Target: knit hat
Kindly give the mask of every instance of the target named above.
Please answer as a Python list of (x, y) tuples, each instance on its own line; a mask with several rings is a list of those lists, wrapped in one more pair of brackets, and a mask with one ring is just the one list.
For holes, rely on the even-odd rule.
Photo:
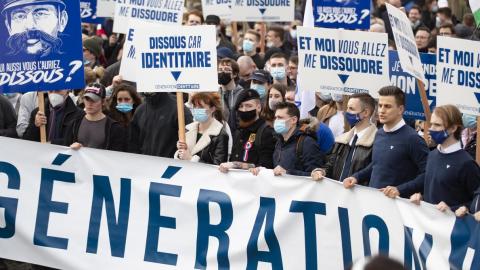
[(100, 56), (101, 52), (101, 45), (98, 40), (94, 37), (90, 37), (92, 38), (88, 38), (83, 41), (83, 47), (89, 51), (93, 54), (98, 58)]

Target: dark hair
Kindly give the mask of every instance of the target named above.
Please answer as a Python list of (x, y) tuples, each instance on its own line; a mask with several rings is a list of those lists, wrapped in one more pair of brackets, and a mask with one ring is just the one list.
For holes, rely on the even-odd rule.
[[(136, 109), (142, 102), (142, 100), (137, 91), (136, 88), (129, 84), (122, 83), (119, 85), (114, 87), (108, 106), (109, 116), (120, 123), (124, 126), (128, 126), (132, 119), (134, 113)], [(118, 112), (116, 108), (117, 102), (118, 93), (124, 91), (128, 92), (132, 99), (133, 103), (133, 109), (130, 114), (126, 114)]]
[(428, 27), (424, 26), (420, 26), (416, 31), (415, 34), (420, 31), (424, 31), (428, 33), (430, 34), (428, 35), (431, 35), (431, 31)]
[[(399, 262), (384, 255), (378, 255), (371, 258), (371, 259), (366, 262), (363, 268), (365, 270), (382, 270), (386, 269), (391, 270), (405, 270), (404, 266), (400, 263)], [(354, 267), (350, 268), (351, 269)]]
[(198, 92), (193, 95), (191, 99), (191, 102), (193, 105), (200, 106), (202, 102), (207, 105), (211, 107), (215, 107), (215, 112), (213, 113), (213, 117), (217, 120), (222, 123), (223, 121), (223, 116), (222, 109), (220, 101), (220, 97), (218, 93), (214, 93)]
[(442, 14), (446, 16), (448, 18), (452, 18), (452, 10), (448, 7), (443, 7), (438, 9), (437, 14)]
[(362, 110), (367, 109), (369, 109), (371, 115), (374, 113), (376, 105), (375, 106), (375, 101), (373, 97), (367, 93), (357, 93), (350, 96), (350, 99), (357, 98), (355, 99), (359, 99), (362, 109)]
[(263, 105), (262, 112), (261, 110), (260, 117), (263, 119), (267, 121), (273, 121), (275, 116), (275, 112), (274, 111), (270, 109), (269, 104), (270, 98), (269, 96), (272, 89), (279, 91), (282, 97), (282, 102), (285, 102), (285, 95), (288, 88), (286, 85), (275, 83), (268, 89), (266, 97), (265, 102)]
[(418, 11), (420, 14), (421, 16), (422, 11), (419, 5), (415, 4), (409, 9), (411, 10), (409, 12), (413, 9), (419, 10)]
[(285, 61), (287, 65), (288, 63), (288, 59), (285, 54), (281, 52), (277, 52), (277, 53), (272, 54), (269, 59), (269, 60), (275, 58), (283, 58)]
[(399, 88), (395, 86), (384, 86), (386, 87), (382, 87), (378, 92), (380, 96), (394, 96), (396, 102), (398, 106), (405, 106), (405, 93)]
[(298, 62), (299, 60), (297, 55), (293, 55), (289, 58), (289, 62), (291, 62), (295, 64), (296, 65), (298, 65)]
[(276, 105), (276, 111), (282, 109), (287, 109), (287, 114), (291, 117), (297, 117), (297, 124), (299, 123), (300, 119), (300, 112), (298, 108), (295, 104), (287, 102), (282, 102)]
[(256, 31), (252, 29), (248, 29), (250, 30), (247, 30), (246, 34), (250, 34), (255, 35), (256, 39), (257, 37), (257, 42), (259, 42), (261, 38), (261, 35)]
[(277, 25), (274, 25), (270, 26), (267, 32), (270, 31), (276, 32), (274, 33), (278, 36), (283, 43), (284, 39), (285, 32), (282, 26)]
[(218, 61), (218, 65), (227, 65), (231, 67), (232, 69), (232, 73), (234, 77), (238, 76), (239, 72), (239, 67), (238, 63), (234, 60), (229, 58), (222, 58), (222, 59)]
[(442, 23), (439, 27), (438, 29), (444, 28), (448, 28), (450, 29), (452, 34), (455, 35), (456, 33), (454, 25), (452, 23), (446, 22), (447, 23)]
[(457, 128), (454, 133), (454, 138), (458, 140), (462, 139), (461, 138), (461, 134), (463, 126), (462, 119), (462, 115), (458, 108), (456, 106), (452, 105), (442, 105), (444, 106), (439, 106), (435, 108), (433, 113), (437, 115), (440, 119), (441, 117), (445, 129), (448, 129), (453, 127), (457, 127)]

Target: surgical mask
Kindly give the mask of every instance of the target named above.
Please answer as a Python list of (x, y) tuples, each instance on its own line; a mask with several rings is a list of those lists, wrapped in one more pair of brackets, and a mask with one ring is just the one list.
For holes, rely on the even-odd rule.
[(243, 43), (243, 51), (248, 53), (253, 51), (254, 49), (254, 43), (252, 41), (248, 40), (244, 40)]
[(435, 131), (433, 130), (429, 130), (430, 135), (433, 141), (437, 144), (442, 144), (449, 136), (449, 135), (446, 130)]
[(436, 13), (438, 10), (438, 5), (433, 5), (432, 8), (431, 12), (432, 11), (434, 13)]
[(222, 85), (226, 85), (229, 84), (232, 79), (231, 74), (232, 73), (221, 72), (219, 73), (218, 74), (218, 83)]
[(290, 30), (290, 34), (292, 38), (292, 39), (296, 39), (297, 35), (297, 34), (296, 30), (292, 30), (294, 29)]
[(332, 98), (331, 94), (326, 94), (318, 93), (318, 92), (316, 93), (318, 98), (319, 98), (323, 101), (325, 102), (329, 102), (333, 99)]
[(274, 128), (275, 132), (282, 135), (288, 132), (289, 130), (286, 123), (287, 120), (285, 119), (278, 119), (274, 121)]
[(276, 110), (276, 106), (282, 101), (277, 100), (273, 100), (271, 98), (269, 101), (269, 105), (268, 103), (270, 110), (274, 111)]
[(477, 119), (476, 116), (468, 114), (463, 114), (462, 117), (462, 122), (464, 127), (467, 128), (472, 128), (476, 127), (477, 123)]
[(59, 94), (55, 93), (51, 93), (49, 94), (48, 95), (49, 101), (52, 107), (54, 108), (59, 106), (63, 104), (65, 100), (65, 97)]
[(285, 79), (286, 74), (285, 69), (284, 67), (272, 67), (270, 71), (273, 78), (278, 81)]
[(198, 122), (203, 123), (207, 121), (208, 121), (209, 117), (207, 113), (207, 109), (201, 108), (195, 108), (191, 110), (193, 111), (192, 112), (194, 121)]
[(269, 41), (270, 42), (267, 42), (266, 46), (269, 48), (275, 47), (274, 46), (273, 42)]
[(238, 111), (238, 115), (241, 121), (248, 122), (256, 118), (257, 113), (255, 109), (254, 110), (248, 111)]
[(436, 20), (436, 28), (439, 28), (441, 25), (441, 20), (437, 15)]
[(113, 87), (112, 85), (107, 87), (106, 88), (106, 97), (111, 97), (111, 96), (113, 92)]
[(332, 97), (333, 101), (338, 102), (342, 102), (343, 100), (343, 95), (339, 94), (333, 94)]
[(362, 120), (360, 117), (359, 112), (358, 114), (348, 113), (350, 112), (345, 112), (345, 117), (350, 126), (353, 127)]
[(133, 105), (129, 103), (119, 103), (116, 105), (116, 109), (121, 112), (123, 113), (127, 113), (133, 110)]
[(266, 89), (264, 85), (258, 84), (252, 84), (250, 88), (254, 90), (259, 94), (260, 98), (264, 98), (266, 94)]

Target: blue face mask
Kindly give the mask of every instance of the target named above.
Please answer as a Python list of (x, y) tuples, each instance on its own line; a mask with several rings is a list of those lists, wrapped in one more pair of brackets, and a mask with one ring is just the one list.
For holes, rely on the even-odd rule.
[(358, 123), (362, 120), (361, 119), (359, 113), (358, 114), (348, 113), (350, 112), (345, 112), (345, 117), (350, 126), (353, 127)]
[(251, 89), (256, 91), (259, 94), (260, 98), (264, 98), (266, 94), (266, 89), (264, 85), (258, 84), (252, 84), (251, 87)]
[(116, 109), (121, 112), (123, 113), (127, 113), (133, 110), (133, 105), (129, 103), (119, 103), (118, 105), (117, 103)]
[(284, 67), (272, 67), (270, 72), (273, 78), (278, 81), (285, 79), (286, 76), (286, 72)]
[(208, 121), (209, 117), (207, 113), (207, 109), (201, 108), (193, 108), (192, 111), (194, 121), (202, 123)]
[(435, 131), (433, 130), (429, 130), (430, 136), (431, 136), (433, 141), (437, 144), (442, 144), (449, 136), (449, 135), (446, 130)]
[(243, 51), (248, 53), (253, 51), (254, 49), (254, 43), (249, 40), (244, 40), (242, 45)]
[(462, 122), (464, 127), (467, 128), (472, 128), (476, 127), (477, 123), (477, 121), (476, 116), (468, 114), (463, 114), (462, 117)]
[(278, 119), (274, 121), (274, 128), (275, 132), (282, 135), (288, 132), (289, 130), (289, 129), (286, 124), (287, 119), (283, 120)]

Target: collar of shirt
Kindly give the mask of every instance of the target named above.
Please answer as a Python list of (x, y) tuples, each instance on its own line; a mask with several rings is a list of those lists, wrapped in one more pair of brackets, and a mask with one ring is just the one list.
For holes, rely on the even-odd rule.
[(438, 145), (437, 148), (440, 153), (447, 154), (455, 152), (462, 149), (460, 141), (457, 141), (457, 142), (449, 146), (444, 149), (442, 149), (441, 145)]
[(359, 132), (357, 132), (357, 130), (354, 126), (354, 135), (350, 140), (349, 144), (351, 145), (356, 134), (357, 138), (357, 143), (359, 139), (363, 136), (364, 136), (368, 128), (368, 127)]
[(398, 122), (393, 128), (389, 130), (390, 129), (387, 129), (385, 125), (383, 127), (384, 131), (388, 133), (391, 132), (397, 131), (398, 130), (406, 124), (404, 120), (405, 119), (400, 119), (402, 120)]

